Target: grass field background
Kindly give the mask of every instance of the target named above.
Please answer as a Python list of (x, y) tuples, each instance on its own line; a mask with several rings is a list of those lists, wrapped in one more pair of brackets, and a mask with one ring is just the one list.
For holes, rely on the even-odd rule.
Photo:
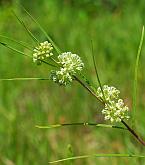
[[(145, 154), (144, 148), (128, 133), (120, 130), (103, 128), (76, 126), (57, 129), (41, 129), (35, 128), (35, 125), (43, 125), (59, 123), (84, 122), (91, 122), (104, 123), (101, 113), (101, 105), (86, 91), (78, 84), (74, 83), (70, 86), (65, 88), (59, 86), (53, 82), (32, 80), (34, 81), (0, 81), (0, 164), (9, 165), (43, 165), (48, 164), (48, 161), (70, 156), (77, 155), (100, 153), (124, 153)], [(11, 12), (13, 10), (24, 20), (31, 31), (43, 42), (46, 38), (37, 26), (22, 10), (18, 4), (22, 4), (38, 21), (45, 29), (52, 38), (63, 51), (71, 51), (81, 56), (85, 64), (85, 75), (97, 86), (96, 78), (91, 55), (91, 40), (93, 41), (96, 60), (100, 77), (102, 84), (106, 84), (114, 86), (121, 90), (121, 97), (124, 98), (128, 106), (132, 109), (132, 93), (135, 61), (141, 33), (142, 26), (145, 25), (145, 9), (143, 0), (135, 1), (95, 0), (38, 0), (32, 1), (26, 0), (10, 1), (0, 1), (0, 34), (14, 38), (19, 41), (25, 41), (31, 46), (35, 46), (33, 40), (29, 37), (24, 29), (18, 22)], [(48, 77), (50, 69), (47, 65), (36, 66), (31, 59), (22, 56), (0, 46), (0, 78), (29, 77)], [(145, 44), (144, 42), (139, 66), (138, 79), (137, 109), (136, 118), (136, 129), (141, 136), (145, 138), (145, 72), (144, 68), (145, 64)], [(61, 164), (69, 165), (73, 164), (84, 165), (108, 164), (117, 165), (131, 164), (132, 165), (144, 165), (144, 159), (132, 158), (92, 158), (90, 159), (78, 160), (74, 162), (69, 161)], [(8, 43), (27, 53), (27, 50), (21, 48), (13, 43), (9, 42)], [(7, 41), (1, 38), (0, 41)], [(70, 152), (70, 145), (73, 152)]]

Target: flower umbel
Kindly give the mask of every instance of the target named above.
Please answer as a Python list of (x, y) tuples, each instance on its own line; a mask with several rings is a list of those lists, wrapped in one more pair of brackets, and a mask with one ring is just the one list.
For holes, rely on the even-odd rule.
[(52, 71), (50, 77), (50, 79), (59, 84), (60, 85), (64, 85), (65, 86), (71, 83), (72, 82), (72, 78), (70, 74), (67, 72), (65, 68), (62, 68), (58, 71)]
[[(129, 109), (125, 104), (124, 106), (124, 103), (122, 99), (119, 99), (119, 93), (121, 92), (114, 87), (110, 87), (106, 85), (104, 85), (102, 89), (103, 89), (103, 91), (106, 103), (105, 101), (105, 107), (102, 111), (102, 114), (106, 115), (105, 116), (105, 120), (110, 120), (112, 122), (121, 122), (121, 120), (125, 119), (129, 119), (128, 113)], [(103, 99), (103, 95), (100, 86), (97, 90), (96, 94), (99, 98)]]
[(42, 60), (46, 60), (44, 59), (48, 58), (53, 55), (52, 51), (53, 49), (52, 44), (47, 41), (44, 42), (39, 44), (39, 46), (35, 47), (33, 51), (33, 62), (36, 62), (38, 65), (42, 63), (41, 59)]
[(52, 71), (51, 74), (50, 78), (55, 82), (61, 85), (64, 85), (65, 86), (71, 83), (73, 79), (73, 75), (74, 75), (78, 72), (82, 71), (82, 70), (84, 66), (84, 64), (79, 56), (75, 54), (73, 54), (70, 52), (65, 52), (61, 54), (58, 57), (59, 62), (58, 62), (60, 65), (60, 70), (56, 71)]
[(118, 99), (120, 91), (118, 90), (114, 87), (110, 87), (107, 85), (105, 85), (101, 88), (103, 88), (103, 93), (102, 92), (100, 87), (98, 87), (96, 95), (100, 98), (102, 99), (103, 98), (103, 94), (104, 92), (105, 98), (105, 100), (108, 101), (115, 99)]
[(58, 58), (61, 65), (62, 63), (62, 67), (66, 69), (70, 74), (74, 74), (78, 71), (81, 71), (83, 69), (84, 65), (84, 64), (81, 59), (77, 54), (74, 54), (70, 52), (65, 52), (61, 54), (58, 56)]

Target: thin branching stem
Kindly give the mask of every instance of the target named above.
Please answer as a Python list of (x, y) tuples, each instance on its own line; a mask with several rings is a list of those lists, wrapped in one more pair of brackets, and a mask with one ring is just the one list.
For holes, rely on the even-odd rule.
[(98, 127), (109, 128), (113, 128), (126, 130), (128, 130), (124, 127), (113, 125), (104, 124), (94, 123), (84, 122), (81, 122), (77, 123), (67, 123), (59, 124), (61, 123), (57, 124), (53, 124), (45, 126), (36, 125), (37, 128), (46, 129), (56, 128), (60, 127), (71, 126), (91, 126)]
[(130, 157), (134, 158), (132, 157), (137, 158), (145, 158), (145, 155), (141, 155), (129, 154), (93, 154), (91, 155), (83, 155), (70, 157), (57, 160), (48, 162), (50, 164), (58, 163), (71, 160), (81, 159), (93, 157), (101, 157), (99, 158), (104, 157), (108, 158), (111, 157)]
[(52, 57), (49, 58), (57, 65), (58, 68), (60, 66), (58, 62)]
[(103, 101), (106, 102), (105, 99), (104, 91), (103, 90), (101, 82), (99, 76), (97, 68), (97, 66), (94, 53), (94, 49), (92, 39), (91, 41), (92, 50), (92, 54), (93, 62), (94, 66), (97, 79), (99, 85), (103, 96)]
[[(103, 98), (103, 100), (97, 97), (97, 96), (94, 91), (78, 78), (79, 77), (73, 76), (74, 79), (82, 86), (92, 95), (99, 101), (104, 105), (105, 103), (105, 98)], [(47, 34), (46, 32), (41, 26), (29, 13), (26, 9), (22, 7), (23, 9), (31, 18), (39, 27), (41, 30), (52, 44), (55, 48), (58, 54), (62, 53), (61, 52), (60, 50), (53, 41)], [(131, 128), (130, 127), (126, 122), (122, 120), (121, 122), (133, 136), (144, 146), (145, 146), (145, 141), (141, 139), (137, 133)], [(16, 12), (13, 12), (16, 17), (18, 20), (23, 26), (32, 39), (38, 44), (39, 44), (39, 41), (38, 40), (31, 32), (26, 26), (24, 22), (14, 13)], [(14, 48), (13, 48), (5, 43), (1, 42), (0, 43), (0, 44), (12, 50), (25, 56), (27, 56), (32, 58), (32, 56), (28, 55), (27, 55), (24, 53)], [(96, 66), (94, 55), (93, 56), (93, 60), (97, 77), (99, 84), (100, 88), (101, 86), (102, 94), (103, 92), (99, 78)], [(139, 47), (138, 53), (138, 57), (139, 59), (139, 55), (141, 51), (142, 41), (143, 43), (143, 36), (141, 39), (141, 43)], [(39, 60), (46, 64), (53, 66), (54, 67), (58, 67), (54, 65), (42, 60)], [(136, 85), (135, 83), (135, 88), (134, 92), (136, 95)], [(137, 78), (137, 68), (136, 70), (136, 80)], [(144, 26), (143, 28), (143, 32), (142, 37), (144, 33)], [(53, 58), (52, 60), (56, 63), (56, 62)], [(93, 48), (92, 46), (92, 50), (93, 52)], [(137, 60), (137, 64), (138, 66), (138, 62)], [(137, 82), (137, 81), (138, 80), (134, 81)], [(136, 100), (136, 99), (137, 98), (133, 99)]]
[[(122, 121), (122, 123), (133, 136), (144, 146), (145, 146), (145, 141), (131, 128), (130, 127), (126, 122), (122, 120), (121, 123)], [(75, 76), (74, 75), (75, 80), (79, 83), (88, 91), (90, 91), (88, 92), (96, 98), (96, 99), (102, 103), (104, 104), (102, 105), (106, 104), (101, 100), (100, 100), (92, 90), (85, 84), (79, 79)]]
[(103, 101), (97, 97), (97, 95), (85, 84), (77, 77), (75, 76), (73, 76), (76, 81), (80, 84), (90, 93), (99, 101), (104, 104), (104, 101)]
[(122, 120), (123, 121), (121, 121), (131, 134), (144, 146), (145, 146), (145, 142), (135, 131), (131, 128), (130, 127), (126, 122)]

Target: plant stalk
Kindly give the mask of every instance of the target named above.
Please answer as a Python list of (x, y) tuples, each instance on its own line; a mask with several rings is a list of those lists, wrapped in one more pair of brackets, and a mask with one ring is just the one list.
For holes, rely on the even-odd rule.
[(96, 94), (93, 92), (95, 91), (93, 91), (85, 84), (78, 78), (75, 76), (73, 76), (77, 82), (81, 84), (88, 92), (92, 95), (100, 102), (104, 104), (104, 101), (98, 98)]
[[(144, 146), (145, 146), (145, 141), (131, 128), (130, 127), (126, 122), (122, 120), (121, 123), (122, 121), (122, 123), (127, 129), (137, 140), (138, 141)], [(103, 106), (105, 104), (103, 100), (100, 100), (92, 90), (78, 78), (75, 76), (73, 76), (78, 83), (80, 84), (92, 95), (99, 101), (102, 103), (103, 103)]]
[(122, 120), (121, 122), (122, 122), (127, 129), (139, 142), (144, 146), (145, 146), (145, 142), (135, 131), (131, 128), (130, 127), (126, 122)]

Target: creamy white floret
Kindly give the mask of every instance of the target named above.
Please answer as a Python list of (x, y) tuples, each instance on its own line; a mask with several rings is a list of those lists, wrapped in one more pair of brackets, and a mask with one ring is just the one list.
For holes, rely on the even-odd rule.
[(78, 72), (82, 71), (82, 70), (84, 66), (84, 64), (81, 59), (77, 54), (74, 54), (70, 52), (65, 52), (61, 54), (58, 57), (58, 62), (59, 60), (58, 64), (60, 65), (60, 70), (57, 71), (53, 71), (51, 74), (51, 79), (55, 82), (61, 85), (65, 85), (70, 84), (73, 80), (73, 76)]
[(103, 93), (102, 92), (100, 86), (97, 90), (96, 95), (103, 100), (103, 95), (104, 92), (105, 102), (105, 107), (102, 111), (102, 114), (104, 114), (104, 119), (106, 120), (110, 120), (112, 122), (121, 122), (121, 120), (127, 119), (128, 121), (129, 117), (128, 114), (129, 108), (125, 105), (123, 100), (121, 99), (119, 99), (119, 93), (121, 92), (114, 87), (110, 87), (106, 85), (105, 85), (101, 88), (103, 89)]
[(36, 47), (34, 48), (33, 53), (33, 62), (38, 63), (36, 64), (40, 64), (43, 62), (40, 60), (46, 60), (44, 59), (48, 58), (53, 55), (52, 51), (53, 49), (52, 44), (47, 41), (46, 41), (42, 43), (41, 43)]
[(70, 52), (65, 52), (61, 54), (58, 56), (58, 58), (61, 65), (62, 63), (63, 68), (65, 68), (69, 73), (74, 74), (78, 71), (82, 71), (82, 70), (84, 66), (84, 64), (81, 59), (77, 54), (74, 54)]

